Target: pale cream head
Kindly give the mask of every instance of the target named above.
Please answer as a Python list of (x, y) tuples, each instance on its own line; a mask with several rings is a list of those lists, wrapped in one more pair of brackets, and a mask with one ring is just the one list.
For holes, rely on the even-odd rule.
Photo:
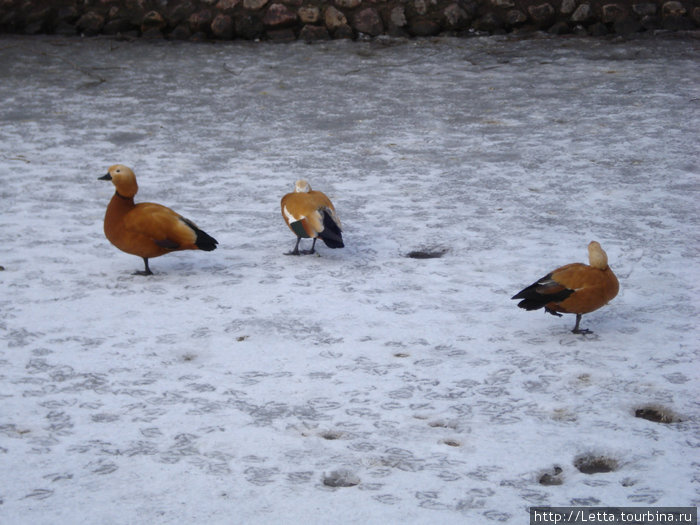
[(108, 172), (115, 187), (118, 193), (124, 197), (131, 197), (135, 196), (138, 190), (138, 186), (136, 180), (135, 175), (129, 167), (119, 164), (117, 164), (109, 167)]
[(608, 260), (606, 252), (602, 248), (600, 244), (596, 241), (591, 241), (588, 246), (589, 258), (589, 263), (592, 267), (605, 270), (608, 266)]
[(300, 179), (295, 182), (295, 192), (307, 192), (311, 191), (311, 188), (309, 184), (306, 180)]

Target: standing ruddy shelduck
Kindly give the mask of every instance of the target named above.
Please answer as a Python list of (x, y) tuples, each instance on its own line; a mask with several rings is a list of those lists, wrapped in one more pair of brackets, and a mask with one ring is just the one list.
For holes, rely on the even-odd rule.
[[(283, 217), (288, 226), (297, 237), (295, 248), (287, 255), (311, 254), (315, 253), (316, 238), (321, 238), (329, 248), (344, 248), (341, 225), (333, 205), (326, 195), (319, 191), (313, 191), (306, 180), (298, 180), (295, 184), (295, 192), (286, 194), (281, 201), (281, 208)], [(300, 252), (299, 245), (301, 238), (313, 238), (311, 250)]]
[(574, 263), (563, 266), (553, 271), (513, 296), (512, 299), (522, 299), (518, 306), (527, 310), (534, 310), (544, 307), (545, 311), (553, 315), (562, 316), (559, 312), (576, 314), (576, 322), (572, 333), (591, 333), (590, 330), (583, 330), (578, 328), (583, 314), (587, 314), (604, 306), (616, 296), (619, 290), (619, 283), (614, 273), (608, 265), (607, 255), (598, 242), (593, 241), (588, 244), (589, 260), (590, 266), (582, 263)]
[(178, 250), (196, 250), (213, 251), (218, 243), (215, 239), (200, 229), (191, 221), (181, 216), (165, 206), (153, 203), (144, 203), (134, 204), (134, 197), (139, 190), (134, 173), (130, 168), (122, 165), (113, 165), (108, 169), (108, 173), (98, 179), (111, 181), (117, 189), (107, 208), (104, 221), (104, 231), (107, 238), (112, 244), (124, 252), (142, 257), (145, 264), (145, 270), (134, 274), (143, 275), (152, 275), (149, 265), (148, 259)]

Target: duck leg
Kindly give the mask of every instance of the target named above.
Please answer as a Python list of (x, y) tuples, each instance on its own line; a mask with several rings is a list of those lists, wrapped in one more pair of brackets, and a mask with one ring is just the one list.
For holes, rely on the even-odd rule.
[(298, 250), (300, 251), (296, 254), (299, 255), (305, 255), (314, 254), (315, 252), (315, 248), (316, 238), (313, 238), (313, 241), (311, 249), (307, 250)]
[(153, 273), (150, 269), (149, 265), (148, 258), (144, 257), (143, 258), (145, 265), (145, 270), (143, 271), (137, 271), (132, 275), (139, 275), (146, 276), (153, 275)]
[(580, 322), (582, 318), (582, 314), (576, 314), (576, 321), (575, 326), (572, 331), (572, 333), (579, 334), (589, 334), (593, 333), (590, 330), (586, 329), (581, 329), (579, 328)]
[(301, 238), (299, 237), (297, 237), (296, 245), (292, 251), (285, 253), (285, 255), (300, 255), (299, 248), (299, 246)]
[(305, 252), (307, 254), (314, 254), (315, 252), (315, 246), (317, 238), (313, 238), (313, 241), (311, 249)]

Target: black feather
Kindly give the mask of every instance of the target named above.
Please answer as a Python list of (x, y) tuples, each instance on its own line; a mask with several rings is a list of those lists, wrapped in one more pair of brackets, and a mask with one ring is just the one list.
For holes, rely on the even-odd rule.
[(517, 306), (526, 310), (536, 310), (543, 307), (549, 303), (554, 302), (561, 302), (570, 296), (575, 290), (567, 289), (560, 290), (554, 293), (544, 293), (548, 287), (544, 284), (551, 281), (551, 273), (525, 288), (512, 297), (511, 299), (522, 299)]
[(193, 222), (188, 219), (181, 217), (181, 220), (187, 224), (196, 234), (196, 239), (195, 244), (200, 250), (207, 251), (214, 251), (217, 247), (218, 241), (202, 230), (197, 227)]
[(332, 216), (328, 210), (324, 209), (323, 212), (323, 223), (324, 227), (323, 231), (318, 234), (318, 237), (322, 239), (329, 248), (343, 248), (344, 246), (341, 230), (336, 222), (334, 221)]
[(176, 250), (180, 248), (180, 245), (176, 242), (170, 239), (166, 239), (162, 240), (155, 240), (154, 243), (159, 246), (169, 250)]

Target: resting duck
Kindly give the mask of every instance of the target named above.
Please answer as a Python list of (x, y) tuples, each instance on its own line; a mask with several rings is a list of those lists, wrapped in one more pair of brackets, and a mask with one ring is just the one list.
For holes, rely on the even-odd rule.
[(527, 310), (534, 310), (544, 307), (545, 311), (556, 316), (561, 316), (559, 312), (576, 314), (576, 322), (572, 332), (579, 334), (591, 333), (590, 330), (583, 330), (579, 328), (582, 315), (596, 310), (605, 305), (617, 295), (619, 290), (619, 283), (614, 273), (608, 265), (607, 255), (598, 242), (593, 241), (588, 244), (589, 260), (590, 265), (579, 263), (573, 263), (558, 268), (516, 294), (512, 299), (522, 299), (518, 306)]
[(110, 181), (115, 185), (116, 191), (107, 208), (104, 220), (104, 231), (107, 238), (112, 244), (124, 252), (142, 257), (145, 264), (145, 270), (134, 274), (143, 275), (152, 275), (148, 259), (179, 250), (198, 250), (211, 251), (217, 248), (218, 241), (200, 229), (191, 221), (179, 215), (167, 207), (153, 203), (144, 203), (134, 204), (134, 197), (139, 189), (133, 171), (124, 165), (113, 165), (108, 169), (108, 173), (98, 179)]
[[(286, 255), (315, 254), (315, 245), (317, 238), (321, 238), (329, 248), (344, 248), (341, 224), (335, 212), (334, 206), (326, 195), (319, 191), (313, 191), (306, 180), (298, 180), (295, 184), (295, 192), (286, 194), (281, 201), (281, 208), (283, 217), (287, 225), (297, 237), (296, 246)], [(311, 250), (300, 252), (299, 247), (301, 238), (313, 238)]]

